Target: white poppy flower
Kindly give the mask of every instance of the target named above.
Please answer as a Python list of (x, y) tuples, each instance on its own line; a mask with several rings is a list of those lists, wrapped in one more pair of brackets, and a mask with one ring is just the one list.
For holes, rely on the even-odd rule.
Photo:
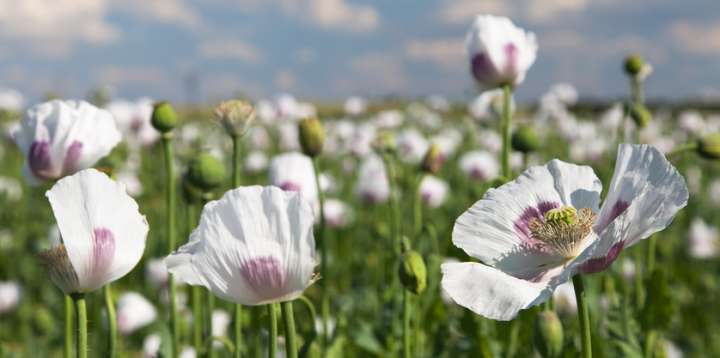
[(557, 287), (553, 293), (553, 297), (554, 303), (558, 311), (567, 314), (577, 314), (577, 304), (574, 289), (571, 283), (565, 282)]
[[(503, 92), (500, 88), (491, 90), (483, 91), (468, 104), (468, 111), (472, 117), (478, 120), (488, 120), (500, 115), (502, 110)], [(511, 104), (511, 108), (515, 108), (515, 102), (513, 97)]]
[(449, 158), (454, 155), (459, 145), (461, 144), (463, 137), (462, 133), (458, 130), (454, 128), (446, 128), (439, 133), (435, 135), (430, 139), (430, 143), (436, 144), (440, 150), (441, 157), (445, 159)]
[(159, 132), (152, 126), (151, 121), (153, 110), (153, 100), (146, 98), (142, 98), (134, 102), (123, 100), (112, 101), (105, 106), (105, 109), (112, 113), (117, 125), (118, 129), (123, 133), (123, 137), (132, 145), (142, 145), (144, 146), (152, 144), (159, 139)]
[(490, 180), (496, 177), (500, 174), (500, 168), (496, 156), (484, 151), (471, 151), (462, 155), (459, 160), (460, 169), (471, 179), (479, 181), (485, 181)]
[(164, 258), (154, 258), (146, 261), (145, 268), (145, 275), (146, 281), (150, 283), (153, 287), (158, 288), (163, 287), (167, 284), (168, 280), (168, 274), (166, 266), (164, 262)]
[(62, 242), (41, 254), (42, 260), (55, 284), (66, 293), (83, 293), (93, 291), (124, 276), (132, 270), (142, 257), (145, 247), (148, 225), (144, 216), (139, 213), (137, 204), (126, 192), (124, 186), (109, 179), (105, 174), (93, 169), (87, 169), (66, 178), (61, 179), (46, 193), (56, 219)]
[(157, 311), (150, 301), (140, 294), (136, 292), (126, 292), (119, 297), (117, 301), (117, 327), (119, 332), (124, 335), (130, 334), (152, 323), (157, 317)]
[(189, 242), (167, 257), (166, 262), (169, 271), (180, 281), (193, 285), (203, 286), (222, 299), (245, 305), (258, 305), (295, 299), (312, 283), (316, 263), (313, 233), (313, 214), (310, 205), (297, 193), (273, 187), (252, 186), (239, 188), (226, 192), (220, 200), (210, 202), (204, 207), (199, 225), (191, 234)]
[(406, 129), (400, 132), (396, 137), (397, 148), (399, 157), (403, 162), (410, 164), (418, 164), (423, 158), (429, 146), (428, 142), (418, 130), (411, 128), (410, 129)]
[(384, 163), (377, 155), (372, 154), (365, 157), (359, 169), (358, 178), (355, 185), (355, 194), (359, 197), (366, 203), (375, 204), (383, 203), (389, 198), (390, 192), (389, 182), (387, 176)]
[(15, 309), (18, 305), (20, 301), (22, 291), (20, 286), (17, 282), (13, 281), (8, 281), (6, 282), (0, 281), (0, 316), (4, 313), (9, 312)]
[(268, 166), (268, 160), (267, 156), (264, 152), (260, 151), (253, 151), (248, 153), (245, 159), (245, 168), (248, 172), (253, 173), (257, 173), (266, 170)]
[(29, 109), (25, 118), (13, 132), (12, 137), (26, 158), (24, 176), (31, 182), (57, 179), (92, 166), (101, 158), (107, 155), (121, 141), (121, 135), (110, 112), (98, 108), (84, 101), (69, 101), (54, 100), (34, 106)]
[(488, 318), (506, 320), (514, 318), (519, 311), (546, 301), (557, 287), (578, 273), (591, 273), (603, 270), (613, 262), (624, 248), (632, 245), (669, 225), (675, 214), (687, 204), (688, 190), (683, 178), (657, 149), (644, 145), (621, 145), (618, 151), (615, 172), (603, 207), (599, 210), (601, 183), (591, 168), (553, 160), (543, 166), (531, 167), (515, 180), (496, 189), (490, 189), (484, 197), (458, 218), (453, 229), (453, 244), (486, 264), (468, 262), (442, 265), (442, 285), (458, 304)]
[(226, 311), (222, 310), (214, 310), (212, 313), (212, 326), (211, 330), (212, 332), (212, 336), (217, 337), (222, 337), (226, 336), (227, 329), (232, 320), (230, 316)]
[(161, 338), (159, 334), (153, 334), (146, 336), (143, 342), (143, 356), (146, 358), (153, 358), (157, 357), (162, 342)]
[(139, 197), (143, 192), (143, 187), (142, 183), (140, 179), (135, 171), (124, 168), (117, 173), (116, 176), (117, 181), (125, 185), (127, 191), (130, 196), (134, 197)]
[(328, 226), (334, 228), (341, 228), (345, 227), (349, 224), (353, 217), (352, 210), (349, 205), (337, 199), (330, 198), (325, 200), (324, 205), (324, 209), (325, 219)]
[(534, 63), (538, 46), (534, 34), (517, 27), (508, 18), (489, 15), (480, 15), (475, 18), (466, 36), (465, 44), (470, 63), (471, 72), (477, 83), (486, 88), (493, 88), (502, 86), (506, 84), (517, 86), (524, 80), (527, 70)]
[(0, 176), (0, 198), (4, 197), (10, 202), (16, 202), (22, 198), (22, 188), (21, 184), (17, 179), (10, 177), (6, 177)]
[(701, 259), (716, 257), (718, 252), (718, 237), (719, 233), (717, 228), (706, 224), (705, 221), (700, 218), (694, 218), (691, 223), (688, 236), (689, 242), (689, 255), (694, 258)]
[(449, 190), (448, 185), (446, 182), (432, 175), (425, 175), (420, 183), (419, 194), (424, 204), (431, 208), (436, 208), (442, 205), (445, 201)]
[(317, 186), (315, 179), (315, 174), (312, 161), (308, 156), (297, 152), (290, 152), (277, 155), (272, 160), (269, 167), (269, 180), (270, 184), (287, 191), (294, 191), (298, 192), (307, 200), (312, 204), (313, 209), (317, 209), (319, 205)]
[(353, 96), (346, 99), (344, 103), (344, 110), (347, 115), (352, 116), (358, 116), (362, 114), (366, 111), (367, 105), (366, 101), (360, 97)]

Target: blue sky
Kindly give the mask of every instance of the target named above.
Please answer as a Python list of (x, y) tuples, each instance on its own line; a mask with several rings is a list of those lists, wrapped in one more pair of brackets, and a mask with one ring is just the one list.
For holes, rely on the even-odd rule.
[(461, 40), (475, 13), (507, 14), (519, 25), (536, 33), (540, 46), (538, 59), (518, 93), (522, 99), (534, 99), (555, 82), (568, 82), (577, 86), (582, 97), (616, 97), (624, 95), (628, 87), (619, 67), (625, 54), (634, 51), (642, 53), (656, 69), (647, 82), (649, 96), (677, 99), (702, 95), (720, 95), (720, 0), (438, 0), (357, 1), (353, 0), (0, 0), (0, 86), (18, 89), (32, 99), (52, 90), (66, 97), (83, 97), (91, 88), (109, 84), (117, 97), (147, 97), (185, 100), (190, 77), (197, 82), (196, 92), (188, 94), (196, 101), (209, 101), (229, 97), (241, 91), (257, 98), (287, 91), (305, 99), (341, 99), (351, 94), (374, 97), (390, 94), (416, 96), (439, 93), (456, 99), (468, 98), (473, 92)]

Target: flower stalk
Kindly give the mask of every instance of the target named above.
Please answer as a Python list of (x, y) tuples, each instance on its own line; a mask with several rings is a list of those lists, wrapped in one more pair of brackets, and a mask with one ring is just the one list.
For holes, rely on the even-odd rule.
[(578, 310), (578, 315), (581, 332), (582, 352), (582, 358), (592, 358), (591, 336), (589, 316), (586, 293), (582, 277), (580, 275), (576, 275), (572, 278), (573, 282)]
[(510, 131), (512, 115), (511, 111), (512, 89), (510, 84), (505, 84), (503, 87), (503, 108), (501, 126), (502, 145), (501, 158), (502, 177), (511, 178), (510, 165), (510, 156), (511, 136)]
[(269, 331), (270, 333), (268, 350), (269, 352), (269, 357), (277, 357), (277, 337), (278, 333), (277, 320), (277, 303), (272, 303), (268, 305), (267, 304), (269, 316)]
[(321, 286), (321, 316), (323, 329), (321, 347), (324, 353), (329, 342), (328, 326), (329, 312), (329, 298), (327, 285), (328, 281), (327, 260), (328, 250), (325, 238), (325, 233), (326, 223), (324, 211), (324, 204), (325, 198), (320, 183), (320, 179), (319, 160), (317, 156), (312, 158), (316, 188), (317, 188), (320, 210), (320, 219), (318, 231), (318, 240), (320, 245), (321, 257), (321, 276), (322, 278), (320, 282)]
[(73, 300), (70, 295), (65, 295), (65, 325), (64, 348), (64, 358), (71, 358), (73, 353)]
[(297, 358), (298, 355), (296, 339), (296, 331), (293, 312), (292, 301), (286, 301), (281, 304), (282, 310), (282, 315), (284, 324), (285, 334), (286, 356), (288, 358)]
[[(174, 167), (174, 158), (171, 132), (167, 132), (162, 135), (162, 140), (166, 170), (166, 206), (167, 218), (166, 222), (167, 242), (167, 252), (171, 254), (175, 247), (176, 205)], [(178, 342), (179, 336), (179, 324), (177, 314), (176, 299), (177, 293), (173, 275), (169, 273), (168, 283), (170, 306), (170, 323), (173, 352), (174, 357), (179, 354)]]
[(76, 348), (77, 358), (87, 358), (88, 337), (87, 336), (87, 313), (85, 297), (83, 293), (77, 293), (72, 295), (72, 297), (75, 307), (77, 322), (78, 334), (76, 338)]
[(108, 284), (103, 287), (108, 320), (108, 353), (107, 357), (112, 358), (116, 357), (117, 347), (117, 324), (116, 313), (114, 305), (111, 287), (111, 284)]
[[(242, 305), (236, 303), (234, 306), (234, 347), (235, 345), (234, 354), (234, 358), (240, 358), (242, 354), (243, 341), (242, 332), (242, 322), (243, 312)], [(233, 145), (233, 158), (232, 187), (235, 188), (239, 187), (241, 183), (240, 177), (241, 165), (240, 161), (241, 155), (241, 136), (237, 135), (231, 136)]]

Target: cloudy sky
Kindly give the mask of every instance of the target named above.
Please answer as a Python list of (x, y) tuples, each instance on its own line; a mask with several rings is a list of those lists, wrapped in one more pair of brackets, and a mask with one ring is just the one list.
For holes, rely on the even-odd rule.
[(627, 86), (619, 67), (626, 52), (640, 51), (656, 68), (646, 90), (652, 97), (676, 98), (720, 94), (720, 0), (397, 0), (391, 1), (327, 0), (0, 0), (0, 87), (16, 88), (34, 99), (51, 90), (66, 97), (83, 97), (91, 88), (110, 84), (116, 96), (133, 98), (145, 95), (160, 99), (210, 101), (243, 92), (257, 98), (288, 91), (306, 99), (340, 99), (348, 95), (379, 96), (390, 94), (415, 96), (438, 93), (459, 99), (469, 97), (474, 89), (469, 78), (462, 42), (465, 32), (474, 15), (482, 12), (511, 16), (516, 23), (536, 33), (540, 46), (538, 57), (519, 93), (523, 99), (533, 99), (555, 82), (570, 82), (578, 87), (582, 97), (616, 97), (624, 94)]

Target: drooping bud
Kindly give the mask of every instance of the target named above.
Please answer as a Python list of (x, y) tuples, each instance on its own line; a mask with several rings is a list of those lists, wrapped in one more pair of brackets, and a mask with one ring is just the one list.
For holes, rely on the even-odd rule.
[(706, 136), (698, 140), (697, 151), (699, 155), (707, 159), (720, 159), (720, 133), (714, 133)]
[(652, 118), (652, 115), (645, 105), (638, 103), (634, 103), (629, 109), (631, 117), (635, 123), (639, 128), (645, 128)]
[(169, 102), (162, 101), (155, 103), (151, 119), (151, 123), (155, 129), (162, 133), (166, 133), (172, 131), (177, 124), (177, 117), (175, 112)]
[(395, 138), (391, 132), (387, 131), (381, 131), (376, 137), (373, 142), (373, 148), (381, 154), (391, 154), (395, 152), (397, 147), (396, 143)]
[(321, 121), (315, 117), (311, 117), (300, 121), (298, 129), (300, 142), (304, 153), (311, 157), (315, 157), (321, 154), (325, 139), (325, 132)]
[(564, 334), (562, 324), (556, 313), (553, 311), (543, 311), (538, 313), (536, 321), (535, 340), (536, 345), (542, 357), (558, 357), (563, 350), (564, 338)]
[(421, 168), (425, 173), (435, 174), (439, 171), (442, 166), (444, 159), (441, 152), (440, 148), (436, 143), (432, 143), (429, 147), (425, 154), (421, 164)]
[(577, 211), (574, 207), (568, 206), (552, 209), (546, 212), (544, 216), (545, 221), (549, 223), (553, 223), (564, 222), (569, 225), (574, 224), (577, 220)]
[(627, 75), (633, 77), (638, 76), (641, 72), (645, 66), (645, 62), (643, 58), (638, 54), (632, 54), (627, 56), (624, 62), (624, 69)]
[(204, 191), (210, 191), (218, 187), (223, 181), (226, 175), (224, 166), (221, 161), (220, 161), (211, 155), (206, 153), (202, 153), (193, 159), (189, 163), (187, 175), (188, 181), (194, 186)]
[(511, 139), (511, 143), (514, 150), (524, 153), (534, 152), (539, 149), (540, 145), (541, 145), (540, 140), (533, 128), (529, 126), (524, 125), (517, 128), (513, 134)]
[(253, 107), (250, 103), (240, 100), (231, 100), (222, 102), (215, 108), (214, 113), (216, 117), (220, 122), (227, 133), (231, 136), (243, 136), (248, 130), (255, 118), (255, 111)]
[(425, 263), (421, 255), (417, 251), (409, 250), (402, 255), (401, 262), (399, 268), (399, 274), (401, 282), (406, 289), (411, 292), (418, 295), (422, 293), (425, 289), (427, 284), (426, 277), (427, 276)]

